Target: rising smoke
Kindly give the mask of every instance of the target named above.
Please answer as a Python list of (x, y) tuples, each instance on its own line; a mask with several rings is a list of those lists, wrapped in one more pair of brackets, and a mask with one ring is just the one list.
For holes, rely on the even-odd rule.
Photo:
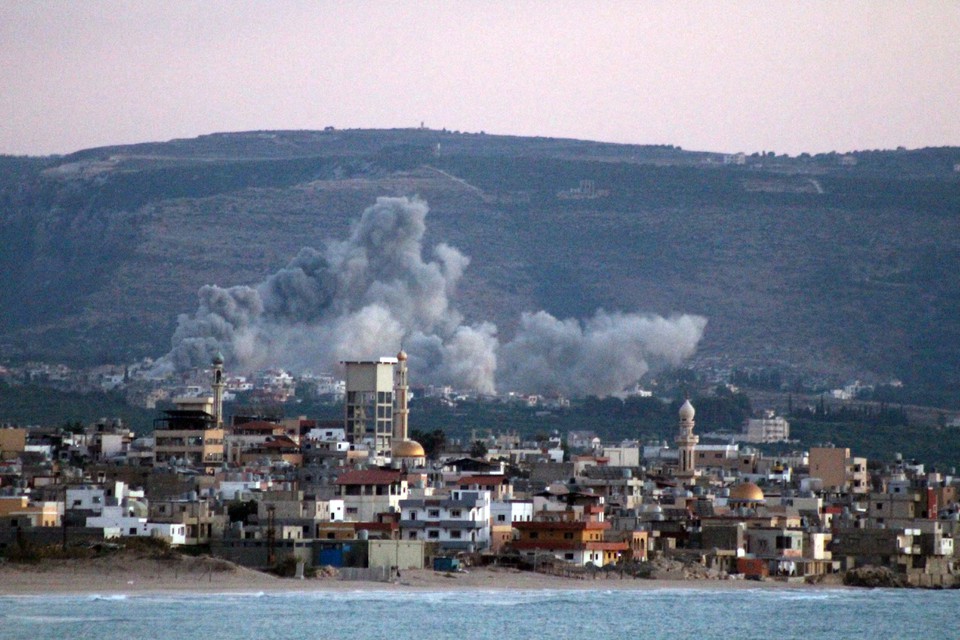
[(432, 259), (424, 261), (423, 242), (427, 205), (419, 199), (378, 198), (376, 204), (365, 210), (346, 241), (331, 242), (321, 251), (305, 247), (288, 265), (255, 287), (201, 287), (197, 312), (179, 316), (171, 350), (158, 364), (162, 371), (206, 365), (217, 351), (223, 352), (229, 366), (243, 370), (276, 365), (295, 370), (331, 370), (338, 361), (379, 357), (397, 350), (401, 344), (410, 354), (411, 377), (421, 383), (441, 383), (491, 394), (495, 389), (602, 396), (621, 391), (638, 380), (654, 363), (676, 364), (693, 353), (705, 326), (705, 318), (689, 315), (671, 317), (599, 311), (587, 321), (560, 320), (545, 312), (523, 313), (518, 331), (512, 341), (501, 344), (492, 323), (466, 324), (451, 302), (469, 259), (454, 248), (441, 243), (432, 249)]

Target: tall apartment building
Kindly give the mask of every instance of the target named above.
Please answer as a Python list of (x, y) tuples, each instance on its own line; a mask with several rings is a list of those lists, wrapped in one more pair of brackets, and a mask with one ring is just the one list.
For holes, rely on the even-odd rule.
[(809, 475), (822, 480), (824, 489), (848, 491), (858, 494), (868, 493), (870, 489), (869, 477), (866, 458), (856, 457), (851, 457), (849, 448), (831, 447), (812, 447), (809, 453)]
[(348, 440), (354, 444), (366, 444), (370, 447), (372, 455), (388, 457), (391, 453), (391, 444), (394, 427), (394, 367), (398, 362), (397, 358), (383, 357), (375, 361), (348, 361), (343, 363), (346, 369), (345, 384), (346, 392), (344, 424)]
[(213, 396), (183, 397), (173, 399), (176, 409), (164, 411), (162, 417), (154, 421), (154, 449), (156, 465), (172, 463), (197, 469), (211, 474), (224, 464), (224, 432), (222, 420), (222, 394), (223, 388), (222, 375), (223, 357), (218, 353), (213, 360), (214, 377), (212, 383)]

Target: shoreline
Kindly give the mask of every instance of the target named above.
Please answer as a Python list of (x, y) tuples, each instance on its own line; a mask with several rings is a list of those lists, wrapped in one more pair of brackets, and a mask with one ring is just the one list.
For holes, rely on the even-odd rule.
[(830, 589), (850, 589), (840, 584), (813, 584), (772, 580), (651, 579), (639, 578), (599, 577), (595, 579), (577, 579), (503, 568), (473, 568), (461, 573), (436, 572), (428, 569), (402, 571), (399, 579), (390, 582), (342, 580), (338, 577), (296, 579), (279, 577), (253, 570), (234, 566), (228, 569), (190, 566), (174, 566), (153, 560), (136, 560), (126, 565), (100, 566), (87, 563), (65, 563), (33, 565), (0, 565), (0, 596), (88, 595), (93, 596), (119, 595), (140, 596), (155, 594), (248, 594), (297, 592), (320, 593), (341, 593), (358, 591), (400, 593), (475, 591), (601, 591), (791, 589), (815, 590)]

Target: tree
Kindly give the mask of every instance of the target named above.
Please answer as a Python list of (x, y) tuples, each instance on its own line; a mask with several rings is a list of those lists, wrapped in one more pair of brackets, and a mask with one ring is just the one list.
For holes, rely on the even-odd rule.
[(411, 430), (409, 436), (414, 440), (420, 443), (423, 448), (427, 458), (435, 459), (437, 455), (444, 450), (446, 443), (446, 433), (441, 429), (436, 429), (430, 432), (415, 430)]
[(470, 456), (474, 458), (483, 458), (488, 453), (488, 449), (485, 443), (481, 440), (477, 440), (472, 443), (470, 450)]

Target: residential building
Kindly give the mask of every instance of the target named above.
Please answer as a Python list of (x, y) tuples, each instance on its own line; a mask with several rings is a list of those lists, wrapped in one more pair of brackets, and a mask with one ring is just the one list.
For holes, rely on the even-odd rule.
[(775, 415), (772, 411), (760, 418), (751, 418), (746, 421), (743, 440), (750, 443), (771, 443), (785, 441), (789, 440), (790, 432), (790, 426), (788, 421), (782, 417)]
[(855, 494), (864, 494), (870, 491), (870, 485), (866, 458), (852, 458), (848, 448), (832, 447), (815, 447), (810, 449), (809, 456), (809, 476), (822, 479), (823, 489), (834, 491), (849, 491)]
[(350, 521), (375, 521), (378, 514), (399, 510), (400, 501), (408, 498), (408, 484), (404, 475), (398, 470), (351, 470), (340, 475), (336, 480), (337, 496), (344, 501), (344, 519)]
[(513, 527), (519, 531), (519, 538), (511, 546), (535, 565), (544, 554), (559, 560), (582, 566), (590, 564), (600, 566), (615, 563), (631, 548), (629, 542), (608, 540), (604, 535), (612, 526), (603, 520), (603, 505), (597, 503), (584, 506), (581, 512), (571, 508), (561, 511), (539, 511), (530, 522), (515, 522)]
[(346, 368), (346, 398), (344, 412), (344, 425), (348, 441), (355, 444), (367, 444), (375, 456), (386, 458), (390, 456), (394, 425), (393, 421), (394, 399), (394, 369), (398, 359), (383, 357), (376, 361), (348, 361), (343, 363)]
[(404, 500), (400, 502), (401, 514), (400, 526), (402, 539), (407, 540), (420, 540), (437, 543), (442, 550), (475, 552), (487, 549), (490, 545), (490, 532), (491, 504), (489, 491), (453, 490), (448, 497), (431, 497)]

